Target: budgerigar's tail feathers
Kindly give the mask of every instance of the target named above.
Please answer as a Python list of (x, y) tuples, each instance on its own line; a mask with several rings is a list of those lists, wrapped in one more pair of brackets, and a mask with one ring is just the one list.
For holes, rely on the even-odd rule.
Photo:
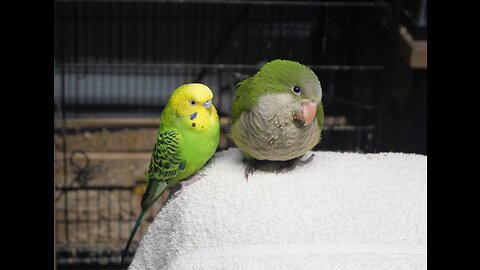
[(128, 251), (130, 245), (143, 218), (146, 211), (148, 211), (148, 209), (142, 209), (139, 215), (138, 216), (134, 226), (131, 232), (129, 239), (125, 248), (122, 254), (121, 263), (122, 264), (123, 264), (125, 256)]
[(139, 226), (141, 223), (145, 213), (151, 208), (154, 203), (163, 193), (169, 184), (165, 181), (150, 180), (152, 181), (148, 181), (146, 191), (142, 198), (141, 206), (142, 208), (140, 213), (136, 221), (131, 233), (125, 249), (122, 254), (121, 264), (123, 264), (124, 259), (126, 254)]

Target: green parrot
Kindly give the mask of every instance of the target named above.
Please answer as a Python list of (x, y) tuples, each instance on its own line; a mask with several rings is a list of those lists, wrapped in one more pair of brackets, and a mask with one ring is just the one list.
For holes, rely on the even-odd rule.
[(286, 169), (291, 169), (300, 164), (304, 164), (312, 160), (313, 154), (306, 160), (300, 160), (304, 155), (320, 142), (324, 119), (324, 114), (322, 102), (322, 91), (320, 83), (314, 72), (308, 67), (297, 62), (277, 59), (267, 63), (253, 76), (239, 82), (236, 86), (236, 94), (232, 109), (232, 126), (230, 136), (236, 145), (243, 153), (245, 159), (249, 164), (245, 173), (246, 177), (267, 161), (273, 161), (280, 165), (279, 171)]
[(220, 133), (220, 125), (218, 115), (215, 107), (212, 103), (213, 93), (207, 86), (197, 83), (183, 85), (174, 90), (161, 115), (159, 129), (148, 169), (146, 174), (147, 184), (141, 203), (141, 210), (135, 223), (124, 251), (122, 255), (121, 264), (123, 264), (124, 258), (144, 215), (165, 191), (173, 188), (202, 168), (215, 152), (219, 143)]

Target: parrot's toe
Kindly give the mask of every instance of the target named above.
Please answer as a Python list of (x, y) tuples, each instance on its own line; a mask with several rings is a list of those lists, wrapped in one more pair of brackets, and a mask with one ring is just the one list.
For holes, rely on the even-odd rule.
[(245, 172), (245, 177), (248, 182), (248, 180), (249, 176), (254, 174), (259, 168), (263, 163), (263, 162), (258, 160), (246, 158), (244, 158), (244, 161), (246, 165)]
[(282, 173), (280, 174), (286, 173), (291, 171), (297, 167), (304, 166), (310, 163), (313, 159), (315, 155), (314, 153), (310, 153), (312, 154), (306, 159), (304, 159), (307, 154), (302, 157), (303, 158), (298, 158), (291, 163), (283, 166), (279, 168), (276, 172), (277, 174)]
[(296, 163), (292, 163), (292, 164), (285, 166), (280, 167), (279, 169), (274, 172), (277, 174), (283, 174), (291, 171), (297, 167)]
[(299, 163), (296, 165), (303, 166), (309, 164), (313, 159), (315, 155), (314, 153), (310, 153), (312, 154), (306, 159), (304, 159), (305, 156), (307, 156), (307, 154), (302, 157), (303, 158), (298, 159), (299, 160), (295, 163)]
[(313, 160), (314, 153), (309, 154), (311, 155), (306, 154), (301, 158), (297, 158), (292, 160), (280, 161), (272, 161), (260, 160), (246, 159), (245, 177), (248, 182), (248, 177), (253, 174), (258, 170), (269, 172), (278, 173), (276, 174), (290, 172), (298, 166), (303, 166), (309, 163)]
[(249, 175), (255, 174), (253, 173), (256, 171), (256, 167), (255, 167), (251, 165), (247, 165), (246, 169), (245, 170), (245, 177), (248, 182), (248, 179)]

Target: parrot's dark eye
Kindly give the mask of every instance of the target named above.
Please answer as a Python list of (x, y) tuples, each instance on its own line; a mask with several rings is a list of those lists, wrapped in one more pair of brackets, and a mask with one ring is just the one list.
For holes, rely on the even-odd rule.
[(297, 95), (300, 95), (301, 93), (301, 88), (298, 86), (294, 86), (292, 89), (293, 93)]
[(192, 100), (190, 102), (191, 105), (196, 105), (196, 101)]

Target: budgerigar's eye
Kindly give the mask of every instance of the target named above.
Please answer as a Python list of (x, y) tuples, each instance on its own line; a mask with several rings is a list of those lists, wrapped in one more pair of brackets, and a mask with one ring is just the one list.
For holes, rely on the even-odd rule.
[(207, 100), (209, 101), (204, 102), (203, 106), (206, 108), (209, 108), (211, 106), (212, 102), (212, 100)]
[(192, 100), (190, 102), (191, 105), (196, 105), (196, 101)]
[(300, 95), (301, 93), (301, 88), (299, 86), (296, 86), (292, 87), (292, 92), (297, 95)]

